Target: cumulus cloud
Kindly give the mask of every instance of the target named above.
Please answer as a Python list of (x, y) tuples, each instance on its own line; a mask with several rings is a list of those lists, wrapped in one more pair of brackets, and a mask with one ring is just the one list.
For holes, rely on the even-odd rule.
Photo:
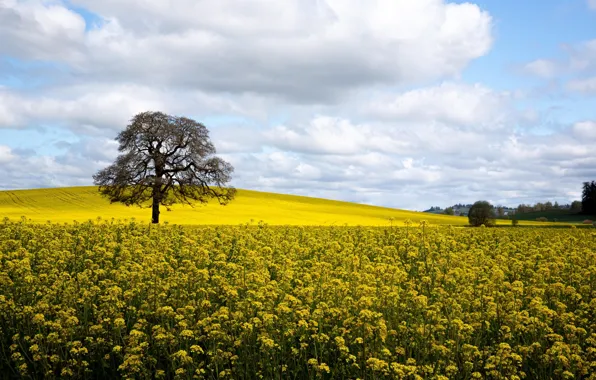
[(306, 124), (293, 126), (279, 125), (264, 133), (268, 143), (278, 148), (317, 154), (355, 154), (364, 149), (376, 149), (382, 151), (395, 151), (401, 148), (407, 148), (408, 143), (403, 143), (386, 134), (387, 130), (383, 128), (376, 129), (368, 125), (354, 125), (348, 120), (335, 117), (320, 116), (315, 118)]
[[(238, 179), (258, 188), (269, 189), (303, 189), (303, 194), (313, 194), (312, 186), (320, 192), (332, 193), (341, 188), (349, 199), (358, 199), (365, 203), (379, 202), (397, 207), (411, 207), (421, 209), (429, 205), (429, 199), (450, 201), (455, 197), (463, 202), (472, 202), (489, 194), (492, 201), (510, 205), (547, 199), (566, 202), (577, 197), (578, 184), (596, 172), (588, 163), (596, 146), (593, 135), (596, 131), (596, 123), (592, 121), (578, 122), (568, 130), (537, 133), (517, 129), (517, 121), (526, 117), (517, 112), (504, 94), (479, 91), (489, 97), (494, 96), (500, 100), (496, 102), (486, 101), (487, 107), (483, 112), (468, 113), (464, 107), (463, 117), (452, 117), (453, 113), (441, 113), (447, 103), (457, 109), (457, 102), (439, 101), (434, 95), (443, 88), (452, 88), (452, 83), (418, 90), (417, 94), (424, 94), (430, 98), (420, 103), (427, 107), (404, 107), (399, 117), (355, 124), (351, 119), (318, 115), (309, 122), (276, 126), (265, 133), (267, 145), (277, 150), (274, 154), (260, 155), (254, 161), (244, 157), (236, 161), (239, 166)], [(316, 185), (296, 175), (300, 165), (307, 165), (318, 169)], [(474, 86), (461, 86), (458, 94), (446, 99), (472, 98), (478, 89)], [(501, 118), (490, 118), (500, 113), (509, 114), (511, 123), (503, 123)], [(418, 200), (412, 199), (412, 192), (421, 196)], [(408, 98), (410, 93), (398, 95)], [(565, 178), (564, 184), (556, 178)]]
[[(360, 135), (361, 146), (352, 153), (330, 149), (315, 151), (303, 149), (304, 145), (281, 146), (273, 153), (250, 154), (232, 157), (237, 170), (236, 178), (239, 182), (259, 189), (321, 196), (341, 192), (339, 198), (406, 208), (423, 209), (432, 204), (447, 205), (455, 201), (470, 202), (489, 197), (492, 202), (511, 205), (548, 199), (552, 201), (566, 202), (577, 197), (577, 191), (582, 181), (595, 175), (593, 152), (596, 147), (596, 141), (592, 136), (593, 122), (577, 123), (570, 134), (563, 131), (539, 135), (528, 133), (519, 135), (511, 128), (487, 137), (480, 131), (468, 133), (466, 140), (450, 136), (455, 129), (446, 129), (436, 134), (436, 139), (411, 139), (405, 135), (402, 140), (420, 148), (407, 151), (386, 151), (373, 147), (365, 133)], [(312, 176), (302, 177), (300, 168), (306, 166), (314, 168)], [(436, 144), (441, 139), (450, 140), (444, 145)], [(444, 153), (447, 148), (453, 149), (449, 154)], [(375, 127), (369, 125), (366, 134)], [(336, 137), (337, 145), (341, 144), (341, 139)]]
[(93, 126), (103, 129), (121, 129), (132, 114), (148, 109), (158, 109), (163, 108), (164, 104), (152, 90), (135, 86), (122, 85), (115, 88), (106, 86), (102, 88), (93, 88), (93, 86), (81, 86), (77, 88), (61, 88), (56, 91), (50, 91), (44, 94), (31, 94), (9, 90), (0, 91), (0, 104), (4, 105), (0, 110), (0, 127), (19, 128), (25, 127), (31, 123), (65, 123), (75, 128), (82, 128)]
[(0, 54), (4, 54), (21, 59), (46, 60), (70, 60), (81, 59), (81, 51), (85, 38), (85, 21), (79, 14), (66, 8), (59, 1), (33, 1), (1, 0), (0, 5), (0, 37), (2, 43), (0, 47)]
[(0, 88), (0, 128), (22, 128), (32, 125), (48, 124), (53, 125), (62, 125), (84, 134), (107, 134), (112, 135), (126, 126), (133, 115), (146, 110), (157, 110), (175, 114), (191, 112), (201, 116), (212, 114), (232, 114), (246, 116), (259, 117), (263, 107), (259, 98), (251, 97), (239, 97), (232, 99), (221, 96), (213, 96), (200, 91), (174, 91), (167, 89), (161, 89), (140, 85), (122, 83), (117, 85), (110, 85), (98, 83), (87, 83), (85, 84), (64, 86), (33, 94), (29, 92)]
[(0, 146), (0, 164), (6, 164), (14, 160), (15, 159), (15, 155), (13, 154), (12, 150), (9, 146), (1, 145)]
[(506, 93), (498, 93), (479, 84), (471, 85), (456, 83), (445, 82), (438, 86), (417, 89), (395, 96), (386, 95), (370, 102), (365, 107), (365, 112), (372, 116), (393, 120), (405, 120), (419, 122), (436, 122), (457, 125), (461, 127), (471, 127), (475, 129), (499, 127), (508, 116), (507, 112), (512, 111), (508, 103), (512, 98), (512, 94)]
[(596, 121), (583, 121), (577, 123), (573, 125), (572, 130), (573, 134), (580, 139), (596, 140)]
[(262, 93), (305, 102), (331, 100), (353, 89), (375, 84), (409, 84), (457, 75), (470, 61), (487, 53), (492, 43), (491, 16), (474, 4), (453, 4), (438, 0), (409, 1), (377, 0), (373, 1), (353, 0), (302, 1), (292, 0), (282, 3), (269, 0), (254, 1), (244, 7), (231, 0), (212, 2), (180, 0), (167, 4), (160, 1), (146, 1), (141, 7), (136, 0), (110, 1), (79, 0), (74, 3), (100, 15), (104, 22), (84, 33), (85, 25), (81, 17), (57, 3), (48, 3), (34, 0), (24, 3), (11, 0), (4, 3), (2, 13), (4, 18), (13, 20), (14, 27), (2, 28), (1, 39), (11, 41), (10, 45), (0, 48), (0, 52), (26, 58), (54, 60), (68, 64), (77, 75), (96, 79), (142, 83), (229, 93)]
[(117, 146), (112, 139), (100, 138), (92, 138), (82, 139), (76, 143), (65, 143), (61, 145), (63, 153), (51, 154), (41, 154), (25, 150), (8, 150), (8, 154), (0, 145), (0, 175), (3, 179), (0, 189), (21, 189), (34, 188), (89, 185), (91, 181), (91, 175), (104, 166), (117, 155)]

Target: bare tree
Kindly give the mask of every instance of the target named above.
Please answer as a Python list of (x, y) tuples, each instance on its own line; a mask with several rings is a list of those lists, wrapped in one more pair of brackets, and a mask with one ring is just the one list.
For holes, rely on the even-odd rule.
[(172, 116), (159, 112), (143, 112), (134, 116), (127, 128), (118, 134), (116, 139), (119, 143), (119, 155), (113, 164), (95, 174), (93, 178), (101, 194), (109, 198), (112, 203), (119, 202), (129, 206), (134, 204), (142, 206), (151, 200), (152, 214), (152, 223), (159, 223), (160, 205), (169, 206), (175, 203), (185, 203), (192, 206), (194, 200), (204, 204), (214, 197), (224, 206), (235, 197), (236, 189), (224, 186), (231, 180), (233, 168), (229, 163), (214, 155), (216, 151), (209, 138), (209, 131), (204, 125), (188, 118)]

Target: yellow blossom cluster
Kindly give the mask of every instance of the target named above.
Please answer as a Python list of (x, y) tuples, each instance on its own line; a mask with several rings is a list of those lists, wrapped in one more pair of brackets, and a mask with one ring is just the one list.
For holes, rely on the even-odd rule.
[(38, 224), (0, 221), (0, 373), (4, 378), (253, 379), (596, 379), (596, 239), (592, 229), (516, 228), (475, 229), (408, 225), (404, 228), (333, 227), (288, 227), (260, 225), (184, 227), (103, 221), (67, 224)]

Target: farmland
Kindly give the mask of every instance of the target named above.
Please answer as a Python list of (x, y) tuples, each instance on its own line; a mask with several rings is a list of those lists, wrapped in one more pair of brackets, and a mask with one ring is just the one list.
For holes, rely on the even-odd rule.
[[(236, 199), (226, 206), (221, 206), (214, 201), (206, 205), (188, 206), (174, 205), (171, 212), (162, 207), (161, 221), (172, 224), (197, 225), (234, 225), (263, 222), (272, 225), (334, 225), (403, 226), (406, 220), (417, 222), (424, 220), (432, 224), (463, 226), (469, 222), (466, 217), (439, 215), (309, 197), (244, 190), (239, 190)], [(150, 209), (133, 206), (129, 207), (119, 204), (113, 204), (99, 195), (96, 187), (71, 187), (27, 190), (0, 191), (0, 218), (7, 217), (12, 220), (19, 220), (22, 216), (34, 222), (43, 223), (49, 221), (62, 223), (75, 221), (83, 222), (100, 218), (107, 220), (113, 219), (135, 219), (139, 221), (150, 221)], [(546, 225), (543, 223), (530, 220), (521, 222), (522, 225)], [(498, 224), (509, 225), (511, 221), (499, 220)]]
[(17, 378), (189, 378), (392, 379), (545, 379), (596, 378), (596, 240), (592, 229), (573, 228), (473, 229), (421, 225), (402, 228), (271, 226), (153, 226), (143, 223), (94, 222), (63, 224), (38, 224), (5, 220), (0, 226), (0, 373)]
[[(276, 225), (366, 225), (377, 226), (402, 225), (407, 218), (416, 221), (424, 219), (434, 224), (444, 224), (463, 225), (467, 223), (467, 218), (426, 214), (415, 212), (307, 197), (243, 190), (239, 190), (236, 199), (227, 206), (221, 206), (214, 201), (206, 205), (198, 205), (194, 207), (178, 205), (172, 207), (171, 213), (162, 207), (161, 217), (163, 222), (192, 225), (201, 224), (235, 225), (261, 221)], [(150, 221), (150, 210), (146, 208), (128, 207), (118, 204), (111, 204), (99, 195), (96, 187), (60, 188), (10, 191), (0, 191), (0, 217), (8, 217), (16, 221), (23, 216), (36, 222), (71, 222), (75, 220), (82, 222), (99, 217), (103, 219), (127, 219), (134, 218), (138, 221)]]
[(517, 214), (516, 218), (521, 221), (521, 220), (534, 221), (538, 218), (545, 218), (551, 221), (555, 221), (580, 224), (586, 219), (591, 220), (596, 220), (596, 216), (592, 215), (585, 215), (578, 212), (573, 212), (569, 210), (562, 209), (558, 210), (556, 209), (546, 211), (541, 211), (522, 213)]

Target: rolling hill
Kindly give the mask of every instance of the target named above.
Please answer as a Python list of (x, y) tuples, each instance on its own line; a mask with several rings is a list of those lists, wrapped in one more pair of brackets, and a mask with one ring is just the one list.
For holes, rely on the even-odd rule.
[[(416, 223), (422, 219), (434, 224), (466, 225), (468, 218), (437, 215), (316, 198), (245, 190), (239, 190), (236, 199), (227, 206), (221, 206), (215, 202), (194, 207), (178, 205), (173, 207), (171, 212), (161, 207), (161, 221), (173, 224), (238, 224), (263, 221), (273, 225), (366, 225), (374, 226), (403, 225), (405, 220), (409, 219)], [(99, 195), (96, 187), (70, 187), (27, 190), (0, 191), (0, 218), (18, 219), (23, 216), (36, 222), (60, 222), (85, 221), (99, 217), (103, 219), (125, 219), (134, 218), (139, 221), (150, 222), (150, 209), (111, 204)], [(389, 217), (394, 219), (391, 223)]]
[[(161, 208), (160, 222), (174, 224), (201, 225), (257, 223), (261, 221), (271, 225), (324, 225), (403, 226), (405, 221), (409, 219), (417, 225), (418, 221), (425, 220), (432, 224), (440, 224), (460, 226), (467, 225), (467, 218), (463, 217), (432, 214), (309, 197), (245, 190), (239, 190), (236, 199), (227, 206), (221, 206), (216, 202), (193, 207), (180, 205), (173, 206), (171, 211)], [(51, 188), (42, 189), (0, 191), (0, 219), (7, 217), (12, 220), (17, 220), (23, 216), (35, 222), (82, 222), (92, 219), (131, 219), (149, 223), (151, 211), (147, 208), (129, 207), (119, 204), (111, 204), (99, 195), (96, 186), (83, 187)], [(522, 221), (521, 224), (532, 225), (553, 224), (528, 221)], [(509, 225), (509, 221), (501, 220), (498, 224)]]

